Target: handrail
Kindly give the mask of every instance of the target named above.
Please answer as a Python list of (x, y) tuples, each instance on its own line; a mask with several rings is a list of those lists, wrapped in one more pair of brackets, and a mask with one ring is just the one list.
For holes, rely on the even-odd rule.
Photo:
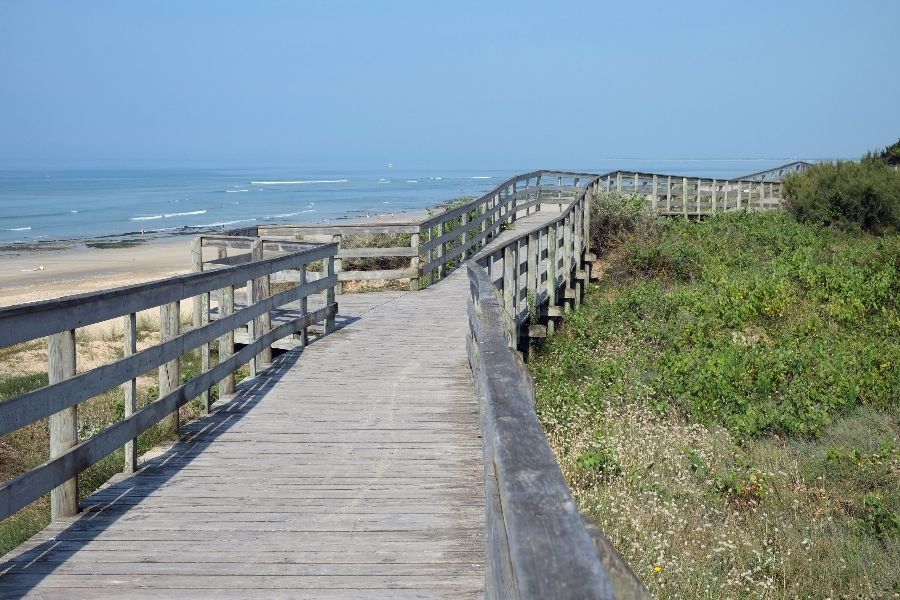
[[(589, 182), (599, 178), (601, 184), (594, 191), (617, 191), (645, 195), (647, 207), (661, 215), (700, 218), (719, 212), (735, 210), (766, 210), (780, 207), (782, 200), (780, 175), (809, 166), (802, 161), (737, 178), (720, 179), (620, 170), (597, 174), (560, 170), (536, 170), (514, 176), (500, 183), (478, 198), (459, 206), (448, 207), (444, 212), (421, 219), (390, 223), (282, 225), (258, 226), (255, 230), (241, 229), (229, 233), (236, 235), (256, 234), (261, 236), (285, 238), (322, 238), (339, 244), (340, 249), (336, 268), (340, 282), (364, 280), (408, 280), (410, 290), (414, 291), (442, 279), (492, 240), (504, 227), (512, 224), (518, 218), (549, 204), (565, 205)], [(362, 248), (348, 247), (349, 236), (401, 234), (407, 237), (399, 244), (394, 240), (388, 240), (389, 247), (366, 246)], [(344, 261), (360, 258), (381, 258), (392, 264), (389, 268), (344, 269)]]
[[(271, 359), (270, 348), (276, 340), (299, 333), (305, 344), (307, 327), (323, 321), (326, 334), (334, 330), (337, 305), (334, 300), (336, 244), (301, 244), (276, 240), (268, 246), (287, 253), (263, 259), (264, 239), (237, 240), (211, 236), (212, 242), (233, 243), (250, 248), (253, 261), (142, 284), (0, 309), (0, 347), (48, 336), (48, 385), (0, 402), (0, 437), (49, 416), (50, 422), (50, 460), (0, 485), (0, 520), (50, 491), (52, 519), (77, 513), (77, 474), (124, 446), (126, 472), (136, 469), (136, 436), (163, 420), (168, 428), (178, 429), (178, 408), (199, 396), (204, 413), (210, 411), (209, 389), (218, 383), (221, 396), (234, 391), (234, 371), (248, 362), (252, 376)], [(123, 358), (76, 375), (76, 328), (124, 317)], [(125, 417), (84, 441), (77, 440), (77, 404), (125, 384)], [(160, 344), (137, 351), (137, 312), (160, 307)], [(136, 380), (141, 374), (159, 368), (159, 399), (137, 410)], [(185, 383), (180, 383), (179, 356), (201, 348), (202, 372)], [(271, 310), (299, 301), (299, 315), (272, 327), (269, 317)], [(276, 273), (293, 272), (294, 287), (270, 295), (269, 280)], [(181, 332), (179, 302), (189, 299), (194, 301), (194, 327)], [(249, 342), (235, 353), (234, 330), (247, 325)], [(235, 310), (234, 288), (247, 287), (246, 307)], [(309, 295), (323, 293), (323, 307), (311, 312), (306, 309)], [(321, 277), (307, 281), (307, 267), (313, 263), (322, 262)], [(210, 293), (218, 294), (218, 319), (210, 320)], [(219, 340), (219, 363), (212, 365), (210, 344)], [(202, 258), (202, 243), (198, 237), (193, 246)]]
[[(468, 355), (481, 408), (485, 466), (486, 530), (486, 597), (519, 599), (648, 598), (643, 585), (595, 526), (588, 527), (576, 507), (535, 412), (533, 383), (518, 351), (522, 331), (533, 320), (545, 321), (548, 327), (572, 305), (579, 303), (587, 275), (582, 269), (589, 255), (590, 201), (602, 188), (602, 177), (596, 176), (570, 200), (558, 216), (481, 252), (466, 263), (470, 285)], [(494, 277), (494, 270), (500, 270), (499, 280)]]

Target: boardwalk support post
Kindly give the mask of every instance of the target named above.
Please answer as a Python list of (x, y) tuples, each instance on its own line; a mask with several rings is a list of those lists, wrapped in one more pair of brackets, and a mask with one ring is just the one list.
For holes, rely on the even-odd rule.
[[(160, 341), (164, 342), (175, 338), (179, 335), (180, 325), (180, 303), (176, 301), (162, 305), (160, 309)], [(180, 359), (176, 358), (159, 367), (159, 399), (163, 398), (176, 389), (180, 384)], [(170, 432), (177, 432), (179, 425), (179, 416), (176, 409), (161, 421), (162, 428)]]
[[(49, 384), (59, 383), (74, 376), (76, 367), (76, 355), (75, 330), (55, 334), (48, 337), (48, 378)], [(77, 406), (72, 406), (49, 416), (50, 458), (55, 458), (67, 452), (78, 444), (77, 419)], [(51, 505), (51, 520), (55, 521), (60, 518), (72, 516), (78, 513), (77, 475), (52, 489), (50, 493)]]

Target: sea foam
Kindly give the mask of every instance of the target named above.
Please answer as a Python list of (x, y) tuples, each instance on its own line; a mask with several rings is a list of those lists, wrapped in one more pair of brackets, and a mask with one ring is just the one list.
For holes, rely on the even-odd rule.
[(185, 212), (174, 213), (164, 214), (164, 218), (169, 218), (183, 216), (188, 216), (195, 215), (204, 214), (208, 211), (204, 209), (204, 210), (191, 211)]
[(255, 185), (281, 185), (304, 184), (315, 184), (338, 183), (344, 183), (349, 181), (346, 179), (341, 179), (339, 180), (296, 180), (274, 181), (251, 181), (250, 184)]

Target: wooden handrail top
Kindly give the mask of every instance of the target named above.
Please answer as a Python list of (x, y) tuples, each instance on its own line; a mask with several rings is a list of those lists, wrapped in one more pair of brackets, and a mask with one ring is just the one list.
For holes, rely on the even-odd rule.
[(226, 287), (244, 285), (249, 280), (275, 272), (299, 268), (303, 265), (337, 255), (338, 247), (336, 243), (310, 244), (312, 248), (240, 265), (223, 267), (215, 270), (174, 276), (166, 279), (18, 305), (0, 309), (0, 347), (31, 340), (124, 316)]

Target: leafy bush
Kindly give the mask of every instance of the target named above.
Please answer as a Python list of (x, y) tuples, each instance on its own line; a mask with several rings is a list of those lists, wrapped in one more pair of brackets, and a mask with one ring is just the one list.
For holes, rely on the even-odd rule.
[(897, 142), (887, 147), (879, 153), (868, 153), (863, 158), (864, 161), (871, 160), (894, 166), (900, 165), (900, 140)]
[[(761, 213), (729, 213), (697, 223), (675, 222), (660, 230), (656, 240), (630, 241), (611, 259), (610, 276), (591, 292), (583, 309), (571, 315), (561, 336), (551, 339), (537, 361), (536, 378), (543, 406), (579, 405), (600, 406), (612, 398), (634, 391), (663, 413), (673, 408), (706, 425), (722, 424), (740, 438), (770, 432), (813, 435), (838, 416), (861, 404), (883, 409), (897, 404), (900, 387), (900, 305), (900, 236), (855, 235), (799, 222), (779, 211)], [(622, 354), (609, 355), (604, 348), (621, 348)]]
[(788, 210), (802, 221), (817, 224), (859, 227), (864, 230), (879, 233), (893, 233), (900, 227), (900, 171), (890, 168), (883, 160), (865, 159), (859, 163), (849, 162), (824, 163), (784, 178), (783, 188)]
[(595, 252), (601, 253), (633, 236), (652, 236), (664, 226), (665, 222), (646, 206), (646, 199), (640, 194), (626, 194), (614, 191), (605, 192), (594, 194), (591, 204), (590, 229), (591, 245)]

